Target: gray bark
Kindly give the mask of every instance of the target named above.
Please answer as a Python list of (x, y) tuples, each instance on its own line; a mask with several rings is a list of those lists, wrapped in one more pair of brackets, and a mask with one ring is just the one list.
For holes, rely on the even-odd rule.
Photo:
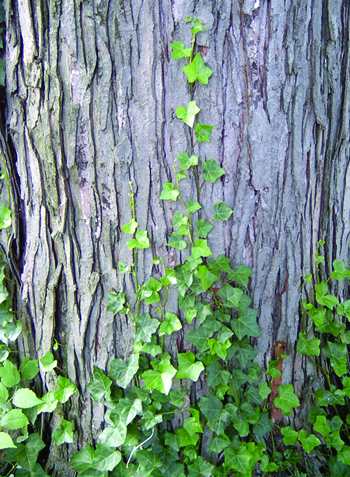
[[(126, 318), (106, 313), (107, 292), (124, 288), (131, 297), (133, 284), (117, 273), (117, 261), (132, 262), (120, 226), (131, 218), (128, 181), (135, 183), (138, 221), (142, 229), (147, 228), (152, 241), (152, 254), (163, 256), (170, 267), (179, 261), (179, 254), (165, 247), (176, 206), (159, 200), (162, 184), (173, 179), (172, 165), (189, 144), (186, 128), (176, 117), (176, 107), (188, 104), (189, 92), (181, 61), (171, 60), (170, 42), (181, 40), (190, 43), (190, 30), (184, 21), (187, 14), (203, 20), (207, 31), (198, 34), (197, 46), (214, 72), (208, 87), (200, 85), (195, 93), (202, 123), (214, 125), (211, 144), (200, 145), (200, 161), (214, 157), (227, 172), (214, 186), (206, 182), (200, 194), (206, 217), (211, 218), (211, 205), (223, 200), (235, 211), (228, 223), (218, 225), (209, 240), (215, 256), (225, 251), (236, 265), (243, 262), (254, 269), (250, 292), (258, 311), (262, 336), (257, 342), (260, 362), (266, 363), (277, 340), (286, 341), (288, 357), (284, 361), (284, 381), (293, 382), (300, 393), (304, 388), (308, 365), (294, 354), (299, 326), (299, 289), (302, 275), (313, 270), (313, 257), (318, 239), (325, 238), (327, 268), (335, 258), (348, 259), (350, 191), (349, 144), (349, 2), (345, 0), (85, 0), (53, 0), (41, 2), (7, 0), (6, 52), (7, 132), (15, 150), (7, 162), (12, 176), (14, 206), (17, 210), (10, 259), (20, 278), (18, 305), (38, 358), (52, 347), (54, 337), (67, 348), (59, 354), (61, 368), (67, 363), (68, 376), (78, 386), (80, 394), (66, 417), (75, 420), (78, 447), (98, 436), (104, 409), (92, 404), (86, 385), (91, 380), (92, 364), (105, 368), (109, 359), (129, 353), (133, 328)], [(48, 468), (53, 475), (75, 475), (68, 469), (69, 450), (51, 446)], [(155, 272), (150, 251), (140, 255), (139, 269), (144, 278)], [(194, 178), (183, 191), (184, 197), (194, 199)], [(43, 386), (50, 390), (55, 380), (45, 375)]]

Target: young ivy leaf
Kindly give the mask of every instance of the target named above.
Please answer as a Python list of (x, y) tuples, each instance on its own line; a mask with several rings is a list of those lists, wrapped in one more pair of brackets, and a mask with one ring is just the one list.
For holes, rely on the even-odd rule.
[(110, 311), (114, 314), (116, 314), (124, 309), (125, 297), (126, 296), (122, 293), (109, 292), (107, 296), (108, 302), (107, 308), (106, 311)]
[(196, 246), (192, 248), (192, 254), (195, 258), (204, 257), (208, 257), (212, 255), (211, 249), (209, 248), (207, 244), (207, 240), (202, 239), (198, 239), (195, 243)]
[(299, 338), (297, 346), (297, 351), (299, 354), (310, 355), (314, 355), (319, 356), (320, 352), (320, 339), (316, 338), (309, 339), (307, 335), (303, 333), (299, 333)]
[(165, 315), (165, 319), (161, 324), (159, 330), (159, 336), (172, 334), (172, 332), (180, 330), (182, 327), (182, 325), (180, 321), (176, 315), (172, 313), (166, 311)]
[(177, 177), (178, 180), (181, 180), (186, 178), (187, 177), (183, 170), (179, 170), (176, 177)]
[(131, 234), (132, 236), (135, 232), (137, 228), (138, 224), (132, 217), (129, 222), (129, 224), (126, 224), (122, 225), (122, 226), (124, 233)]
[(73, 443), (73, 425), (71, 422), (67, 421), (64, 419), (62, 419), (60, 424), (60, 428), (56, 429), (52, 434), (52, 436), (58, 446), (64, 443)]
[(193, 126), (194, 120), (196, 115), (198, 114), (200, 110), (197, 106), (195, 101), (192, 101), (188, 103), (187, 108), (183, 107), (178, 107), (176, 111), (177, 113), (177, 118), (183, 120), (191, 129)]
[(204, 220), (205, 219), (199, 219), (201, 220), (197, 220), (195, 224), (196, 226), (196, 234), (197, 236), (202, 238), (206, 238), (209, 232), (212, 230), (213, 226), (209, 223)]
[(161, 323), (156, 319), (152, 319), (149, 313), (144, 313), (143, 315), (136, 317), (135, 322), (136, 320), (137, 328), (135, 334), (135, 339), (134, 337), (135, 342), (139, 341), (146, 342), (151, 342), (151, 336), (155, 333)]
[(179, 212), (174, 214), (173, 227), (180, 227), (183, 225), (187, 225), (188, 221), (188, 217), (184, 217), (182, 213)]
[(173, 232), (168, 241), (168, 246), (175, 248), (180, 251), (181, 250), (185, 249), (187, 246), (186, 242), (183, 240), (182, 239), (182, 235), (178, 234), (175, 232)]
[(184, 48), (184, 45), (182, 41), (178, 41), (178, 42), (171, 43), (170, 45), (173, 51), (171, 57), (173, 59), (180, 59), (184, 57), (190, 57), (192, 49), (190, 48)]
[(249, 278), (252, 274), (252, 270), (248, 267), (243, 264), (241, 264), (237, 267), (237, 271), (231, 270), (228, 272), (228, 276), (231, 281), (235, 281), (241, 286), (247, 289), (248, 285)]
[(350, 270), (346, 268), (343, 261), (334, 260), (333, 262), (333, 266), (334, 270), (331, 275), (331, 278), (340, 281), (350, 277)]
[(179, 365), (176, 377), (176, 379), (190, 379), (194, 382), (198, 380), (199, 376), (204, 369), (204, 364), (200, 361), (195, 361), (195, 355), (191, 352), (186, 353), (182, 353), (178, 354), (178, 361)]
[(198, 142), (210, 142), (210, 137), (213, 127), (214, 126), (209, 125), (205, 125), (197, 123), (196, 126), (195, 130), (196, 138)]
[(119, 386), (125, 389), (133, 378), (138, 370), (139, 366), (139, 353), (133, 353), (128, 359), (126, 364), (122, 359), (116, 358), (109, 362), (109, 366), (110, 368), (108, 374), (109, 378), (115, 380)]
[(177, 158), (181, 165), (182, 170), (188, 170), (191, 166), (195, 166), (198, 165), (198, 157), (197, 155), (193, 155), (190, 157), (187, 152), (182, 152)]
[(203, 24), (201, 23), (199, 19), (195, 19), (197, 20), (192, 21), (192, 26), (191, 31), (193, 35), (196, 35), (198, 32), (206, 30)]
[(196, 201), (192, 200), (188, 200), (186, 203), (187, 209), (187, 211), (191, 213), (195, 213), (197, 211), (202, 208), (200, 204)]
[(210, 159), (207, 161), (203, 162), (203, 168), (206, 172), (204, 175), (204, 179), (209, 181), (213, 183), (220, 177), (225, 174), (225, 171), (218, 165), (214, 159)]
[(163, 189), (160, 198), (162, 200), (171, 200), (176, 201), (178, 196), (179, 196), (179, 191), (175, 189), (174, 191), (174, 184), (172, 183), (166, 183), (163, 185)]
[(291, 413), (290, 409), (299, 406), (300, 404), (298, 397), (295, 395), (292, 384), (286, 385), (281, 384), (278, 388), (278, 397), (275, 399), (274, 404), (275, 406), (280, 408), (285, 416), (289, 417)]
[(127, 243), (127, 245), (129, 249), (135, 249), (133, 248), (144, 249), (149, 248), (150, 244), (149, 239), (147, 236), (147, 231), (137, 231), (135, 237), (136, 238), (130, 239)]
[(206, 67), (200, 53), (197, 53), (195, 57), (191, 63), (183, 68), (183, 70), (187, 76), (189, 82), (192, 83), (197, 80), (203, 84), (208, 84), (208, 80), (214, 72), (210, 68)]
[(215, 220), (220, 221), (224, 221), (229, 219), (233, 212), (233, 210), (227, 206), (224, 202), (221, 202), (214, 205), (214, 210), (216, 213), (214, 217)]

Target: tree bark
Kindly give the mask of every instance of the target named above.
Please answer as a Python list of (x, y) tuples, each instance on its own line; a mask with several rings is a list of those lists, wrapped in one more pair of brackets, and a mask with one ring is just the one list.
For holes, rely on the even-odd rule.
[[(74, 419), (77, 441), (69, 449), (51, 444), (46, 470), (53, 475), (74, 475), (69, 466), (69, 455), (98, 436), (103, 420), (103, 407), (92, 403), (87, 388), (94, 364), (104, 369), (110, 359), (127, 355), (131, 348), (133, 325), (124, 317), (106, 312), (107, 292), (122, 289), (132, 298), (133, 283), (118, 273), (117, 261), (132, 262), (120, 225), (130, 220), (129, 180), (134, 181), (137, 215), (141, 229), (147, 229), (152, 242), (152, 250), (140, 255), (138, 267), (145, 279), (158, 271), (151, 263), (152, 254), (164, 257), (169, 268), (179, 261), (179, 253), (166, 247), (175, 206), (159, 200), (162, 184), (173, 179), (172, 167), (178, 155), (189, 146), (189, 138), (182, 122), (176, 119), (176, 109), (191, 100), (181, 61), (171, 60), (170, 42), (181, 40), (190, 44), (190, 28), (185, 23), (186, 14), (203, 21), (207, 30), (197, 35), (197, 47), (214, 73), (207, 87), (200, 84), (195, 93), (202, 123), (214, 125), (211, 144), (199, 145), (200, 161), (214, 157), (227, 172), (214, 186), (206, 182), (201, 191), (201, 204), (209, 211), (214, 203), (224, 200), (235, 212), (228, 223), (218, 225), (209, 238), (214, 257), (226, 251), (236, 265), (244, 263), (252, 268), (251, 297), (258, 310), (262, 337), (256, 341), (260, 363), (266, 364), (277, 341), (285, 341), (288, 355), (283, 364), (283, 379), (301, 393), (307, 384), (308, 366), (295, 352), (299, 325), (299, 289), (302, 275), (314, 270), (313, 256), (318, 239), (326, 239), (326, 268), (336, 259), (348, 259), (350, 197), (349, 138), (349, 2), (345, 0), (155, 0), (52, 0), (39, 2), (6, 0), (6, 120), (8, 151), (3, 148), (11, 178), (15, 222), (8, 255), (20, 282), (16, 307), (29, 334), (24, 336), (22, 347), (38, 358), (52, 348), (54, 338), (66, 347), (58, 352), (59, 365), (80, 390), (65, 418)], [(182, 191), (186, 199), (194, 199), (195, 181)], [(48, 373), (42, 376), (44, 388), (50, 390), (55, 381)], [(303, 423), (303, 409), (295, 417), (297, 425)], [(171, 301), (174, 313), (177, 308), (175, 297)]]

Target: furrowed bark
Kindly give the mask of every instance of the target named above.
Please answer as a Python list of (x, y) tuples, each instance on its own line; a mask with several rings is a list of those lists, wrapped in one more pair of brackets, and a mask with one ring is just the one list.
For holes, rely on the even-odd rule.
[[(235, 211), (228, 223), (217, 225), (209, 240), (215, 256), (225, 250), (237, 265), (243, 262), (254, 269), (250, 292), (259, 313), (262, 336), (257, 342), (260, 363), (266, 364), (277, 341), (285, 341), (287, 356), (283, 363), (283, 382), (293, 382), (299, 394), (305, 387), (311, 367), (295, 354), (297, 336), (300, 329), (299, 290), (302, 275), (314, 270), (313, 255), (318, 239), (326, 239), (326, 264), (329, 269), (334, 258), (348, 259), (349, 221), (349, 4), (344, 0), (211, 0), (184, 2), (180, 0), (53, 0), (41, 2), (7, 0), (6, 52), (7, 130), (13, 144), (11, 174), (14, 183), (19, 175), (20, 197), (14, 196), (17, 217), (10, 257), (19, 270), (21, 285), (17, 299), (38, 358), (52, 348), (54, 338), (66, 347), (59, 350), (60, 365), (79, 389), (80, 397), (73, 399), (72, 408), (64, 416), (76, 422), (77, 442), (68, 449), (51, 445), (47, 466), (52, 475), (75, 475), (69, 468), (69, 456), (78, 448), (98, 437), (103, 419), (103, 407), (92, 403), (86, 385), (91, 380), (93, 363), (103, 369), (113, 356), (125, 357), (131, 349), (133, 327), (125, 316), (106, 314), (107, 292), (124, 289), (131, 300), (134, 283), (117, 272), (117, 261), (131, 263), (132, 257), (120, 226), (131, 218), (128, 180), (134, 181), (139, 229), (147, 229), (152, 242), (152, 253), (164, 257), (169, 268), (176, 264), (180, 255), (166, 246), (175, 205), (158, 200), (164, 183), (173, 180), (172, 164), (190, 142), (185, 126), (176, 118), (176, 108), (187, 104), (190, 97), (181, 61), (170, 60), (170, 41), (190, 41), (190, 30), (184, 21), (187, 14), (202, 20), (207, 30), (197, 36), (197, 47), (214, 73), (207, 86), (198, 85), (193, 96), (200, 108), (200, 122), (214, 125), (211, 144), (199, 145), (200, 161), (214, 157), (227, 172), (216, 184), (204, 183), (200, 199), (206, 211), (222, 199)], [(139, 254), (140, 283), (153, 272), (150, 251)], [(194, 177), (181, 188), (184, 199), (196, 199)], [(42, 375), (43, 386), (51, 390), (55, 381), (49, 373)], [(297, 425), (303, 422), (307, 408), (295, 416)], [(178, 310), (172, 297), (173, 312)]]

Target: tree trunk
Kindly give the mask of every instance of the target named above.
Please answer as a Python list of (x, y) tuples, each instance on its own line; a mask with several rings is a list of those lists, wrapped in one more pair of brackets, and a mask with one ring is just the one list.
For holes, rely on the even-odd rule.
[[(130, 179), (135, 186), (137, 216), (141, 229), (147, 228), (153, 247), (139, 258), (139, 270), (146, 278), (152, 273), (152, 254), (164, 257), (169, 268), (178, 262), (178, 253), (166, 247), (175, 206), (159, 199), (163, 183), (173, 179), (172, 164), (190, 142), (184, 126), (176, 117), (176, 107), (186, 105), (190, 97), (181, 62), (170, 59), (172, 41), (190, 42), (190, 28), (185, 23), (186, 14), (200, 19), (207, 29), (197, 35), (197, 47), (214, 73), (207, 87), (199, 86), (195, 93), (201, 122), (214, 125), (211, 144), (199, 147), (201, 161), (214, 157), (227, 172), (214, 186), (206, 182), (201, 191), (201, 202), (207, 207), (223, 199), (235, 212), (228, 222), (218, 226), (209, 241), (215, 256), (226, 251), (236, 264), (244, 263), (252, 268), (251, 297), (258, 310), (262, 337), (256, 341), (260, 362), (266, 364), (276, 341), (286, 341), (288, 357), (284, 360), (283, 379), (300, 393), (306, 384), (307, 364), (295, 355), (296, 341), (299, 330), (299, 290), (302, 275), (313, 271), (315, 246), (319, 239), (326, 239), (326, 267), (335, 259), (348, 259), (350, 191), (349, 144), (349, 2), (345, 0), (153, 0), (55, 0), (36, 2), (6, 0), (6, 116), (8, 151), (3, 150), (10, 171), (15, 222), (9, 250), (11, 264), (19, 279), (17, 307), (28, 332), (25, 350), (32, 343), (31, 355), (40, 357), (53, 347), (54, 339), (65, 346), (58, 353), (59, 365), (80, 390), (66, 417), (75, 421), (77, 441), (68, 448), (51, 445), (46, 468), (50, 474), (73, 476), (68, 459), (76, 449), (97, 437), (103, 421), (103, 406), (92, 403), (87, 388), (94, 364), (102, 368), (115, 356), (123, 357), (131, 350), (133, 327), (126, 317), (106, 312), (107, 293), (113, 289), (132, 295), (133, 284), (118, 273), (117, 261), (131, 262), (131, 255), (120, 227), (131, 218), (128, 193)], [(43, 377), (43, 388), (51, 389), (54, 381), (48, 372)], [(187, 185), (183, 196), (194, 199), (194, 187)], [(303, 408), (298, 422), (303, 422)]]

